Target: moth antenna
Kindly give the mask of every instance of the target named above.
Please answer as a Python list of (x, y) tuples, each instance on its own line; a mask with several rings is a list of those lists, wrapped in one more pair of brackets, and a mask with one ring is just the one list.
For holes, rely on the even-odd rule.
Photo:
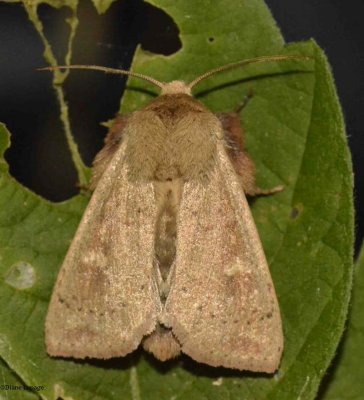
[(311, 58), (306, 56), (288, 55), (278, 55), (274, 56), (263, 56), (244, 60), (232, 63), (219, 67), (213, 69), (209, 71), (198, 77), (188, 84), (188, 87), (191, 89), (203, 80), (217, 73), (243, 66), (256, 63), (260, 63), (272, 61), (298, 60), (310, 60)]
[(135, 72), (125, 70), (94, 65), (70, 65), (69, 66), (65, 66), (47, 67), (37, 69), (43, 71), (61, 70), (72, 69), (80, 69), (93, 70), (100, 71), (105, 73), (125, 75), (131, 76), (137, 78), (142, 79), (149, 82), (162, 89), (165, 85), (164, 83), (157, 80), (151, 77)]

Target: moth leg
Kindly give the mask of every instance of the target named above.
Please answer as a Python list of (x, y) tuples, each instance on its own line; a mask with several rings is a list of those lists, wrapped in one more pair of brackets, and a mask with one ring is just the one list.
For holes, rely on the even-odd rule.
[(117, 114), (104, 140), (105, 145), (97, 154), (93, 162), (92, 169), (92, 175), (90, 184), (89, 189), (91, 191), (95, 189), (99, 180), (107, 167), (115, 152), (118, 148), (122, 140), (123, 132), (127, 121), (129, 117), (128, 115)]
[(265, 189), (259, 188), (256, 184), (256, 172), (255, 165), (245, 149), (244, 138), (244, 134), (240, 119), (239, 112), (245, 107), (252, 96), (252, 94), (247, 96), (245, 101), (238, 107), (236, 111), (229, 113), (218, 114), (218, 117), (222, 125), (227, 146), (228, 155), (233, 164), (234, 168), (240, 179), (246, 195), (251, 196), (272, 194), (283, 190), (283, 186), (279, 186), (269, 189)]

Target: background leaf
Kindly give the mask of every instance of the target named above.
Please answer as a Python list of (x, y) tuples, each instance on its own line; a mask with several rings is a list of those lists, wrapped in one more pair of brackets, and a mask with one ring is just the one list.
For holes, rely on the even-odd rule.
[(108, 10), (112, 3), (116, 1), (117, 0), (92, 0), (93, 3), (98, 12), (101, 14)]
[(7, 399), (16, 400), (39, 400), (40, 398), (37, 394), (29, 390), (23, 390), (17, 388), (24, 388), (24, 384), (5, 363), (4, 361), (0, 359), (0, 400), (9, 400)]
[(363, 398), (364, 388), (364, 384), (363, 380), (364, 372), (364, 366), (363, 362), (364, 356), (364, 316), (363, 312), (364, 306), (364, 245), (362, 245), (361, 251), (355, 266), (353, 294), (347, 329), (345, 333), (334, 364), (336, 367), (329, 376), (330, 379), (320, 399), (325, 400), (357, 400)]
[[(285, 337), (285, 351), (280, 371), (273, 376), (215, 369), (194, 363), (186, 357), (171, 363), (161, 364), (138, 351), (129, 357), (108, 362), (80, 362), (50, 358), (45, 354), (43, 332), (46, 309), (56, 275), (87, 201), (79, 196), (60, 204), (52, 204), (23, 188), (8, 175), (4, 161), (0, 165), (0, 235), (1, 257), (0, 304), (2, 315), (0, 334), (0, 355), (24, 382), (35, 385), (46, 385), (46, 389), (40, 393), (46, 399), (68, 396), (77, 399), (209, 399), (314, 399), (320, 381), (333, 355), (342, 332), (351, 285), (353, 225), (351, 165), (346, 143), (342, 118), (331, 76), (324, 55), (313, 41), (286, 46), (265, 4), (259, 0), (233, 1), (180, 1), (154, 0), (153, 4), (172, 16), (179, 28), (183, 49), (170, 57), (157, 56), (138, 50), (132, 68), (164, 81), (175, 79), (189, 80), (213, 67), (253, 56), (273, 54), (306, 54), (315, 58), (315, 62), (288, 62), (255, 66), (222, 74), (208, 80), (196, 89), (199, 98), (215, 112), (230, 111), (242, 102), (249, 90), (253, 90), (254, 96), (242, 114), (247, 146), (257, 165), (259, 184), (264, 187), (284, 184), (284, 193), (257, 199), (253, 205), (253, 211), (270, 265), (282, 312)], [(150, 94), (139, 91), (152, 88), (139, 81), (132, 81), (123, 99), (123, 111), (133, 111), (151, 99)], [(2, 126), (0, 133), (2, 153), (7, 145), (7, 130)], [(18, 273), (20, 279), (8, 279)], [(23, 288), (24, 282), (32, 286)]]

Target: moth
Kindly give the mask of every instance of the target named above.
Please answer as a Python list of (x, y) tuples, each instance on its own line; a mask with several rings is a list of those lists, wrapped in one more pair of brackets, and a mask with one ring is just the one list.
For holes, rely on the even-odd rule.
[(48, 354), (52, 356), (105, 359), (127, 355), (141, 345), (158, 359), (164, 361), (176, 357), (182, 352), (198, 362), (212, 366), (272, 373), (278, 368), (283, 350), (283, 336), (279, 306), (263, 249), (245, 195), (267, 194), (276, 191), (259, 189), (255, 184), (254, 165), (244, 149), (238, 116), (232, 114), (216, 116), (191, 95), (191, 91), (199, 82), (219, 72), (253, 63), (303, 58), (298, 56), (270, 56), (246, 60), (209, 71), (188, 84), (182, 81), (163, 83), (141, 74), (95, 66), (69, 66), (60, 68), (86, 68), (131, 75), (147, 81), (161, 88), (161, 94), (142, 109), (119, 118), (107, 136), (105, 146), (94, 160), (91, 186), (94, 191), (59, 273), (50, 302), (45, 325), (45, 341)]

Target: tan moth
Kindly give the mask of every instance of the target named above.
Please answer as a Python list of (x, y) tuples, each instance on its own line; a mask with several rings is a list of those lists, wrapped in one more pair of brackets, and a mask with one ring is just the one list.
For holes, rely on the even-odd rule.
[(47, 352), (53, 356), (106, 359), (123, 356), (135, 350), (140, 344), (158, 359), (164, 361), (184, 353), (199, 363), (243, 370), (273, 372), (278, 368), (283, 350), (283, 338), (280, 312), (273, 284), (257, 231), (245, 196), (275, 192), (260, 190), (255, 184), (254, 165), (244, 149), (238, 115), (215, 115), (191, 95), (191, 90), (200, 81), (218, 72), (252, 63), (303, 58), (298, 56), (269, 56), (242, 61), (209, 71), (189, 84), (179, 81), (164, 83), (140, 74), (94, 66), (59, 67), (93, 69), (135, 76), (146, 80), (161, 88), (161, 95), (144, 107), (128, 116), (119, 117), (105, 140), (105, 145), (94, 161), (92, 182), (93, 194), (63, 263), (50, 301), (45, 328)]

